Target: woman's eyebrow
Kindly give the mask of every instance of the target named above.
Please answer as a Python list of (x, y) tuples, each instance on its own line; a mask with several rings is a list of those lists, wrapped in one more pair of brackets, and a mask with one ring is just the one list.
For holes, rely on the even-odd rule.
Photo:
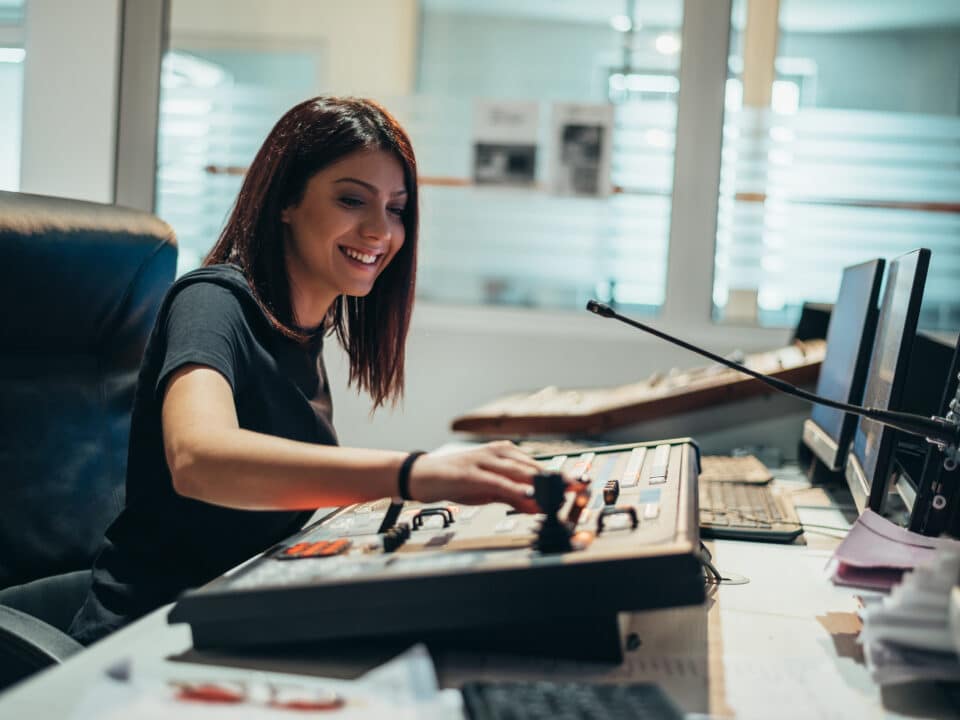
[[(369, 191), (375, 194), (380, 193), (379, 188), (372, 184), (352, 177), (344, 177), (334, 181), (335, 184), (342, 183), (353, 183), (361, 186), (365, 188)], [(391, 193), (391, 197), (401, 196), (409, 194), (405, 188), (403, 189), (397, 190)]]

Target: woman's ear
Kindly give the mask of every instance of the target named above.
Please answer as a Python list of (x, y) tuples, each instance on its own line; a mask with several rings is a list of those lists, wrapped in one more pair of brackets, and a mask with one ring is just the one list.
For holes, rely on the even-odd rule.
[(290, 213), (291, 207), (286, 207), (281, 210), (280, 217), (282, 223), (286, 224), (290, 224)]

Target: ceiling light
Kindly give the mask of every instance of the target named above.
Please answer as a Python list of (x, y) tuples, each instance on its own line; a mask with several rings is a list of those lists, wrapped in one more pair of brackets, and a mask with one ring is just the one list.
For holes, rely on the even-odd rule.
[(673, 55), (679, 52), (681, 46), (679, 38), (673, 33), (663, 33), (658, 36), (655, 41), (655, 46), (658, 52), (665, 55)]
[(620, 14), (610, 17), (610, 24), (613, 29), (619, 32), (628, 32), (633, 28), (633, 23), (629, 16)]

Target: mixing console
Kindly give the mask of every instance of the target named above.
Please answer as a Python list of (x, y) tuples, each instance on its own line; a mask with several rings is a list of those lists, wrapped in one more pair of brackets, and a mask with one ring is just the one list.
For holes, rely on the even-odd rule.
[(546, 626), (556, 636), (556, 620), (615, 618), (619, 611), (698, 603), (704, 600), (704, 582), (699, 557), (697, 498), (698, 451), (691, 441), (683, 439), (584, 449), (574, 454), (538, 458), (544, 469), (535, 482), (535, 499), (543, 512), (536, 515), (518, 514), (506, 505), (394, 504), (388, 499), (343, 507), (238, 570), (182, 597), (169, 615), (170, 622), (189, 622), (197, 648), (255, 646), (392, 635), (427, 637), (430, 633), (502, 626)]
[[(576, 390), (549, 386), (531, 393), (522, 393), (503, 397), (455, 419), (451, 429), (490, 436), (515, 437), (527, 435), (552, 434), (588, 436), (623, 426), (699, 409), (712, 405), (740, 400), (774, 391), (756, 379), (718, 364), (699, 368), (656, 373), (641, 382), (613, 387)], [(826, 345), (824, 340), (807, 340), (774, 350), (746, 355), (741, 363), (749, 368), (793, 384), (809, 384), (815, 381), (824, 357)]]

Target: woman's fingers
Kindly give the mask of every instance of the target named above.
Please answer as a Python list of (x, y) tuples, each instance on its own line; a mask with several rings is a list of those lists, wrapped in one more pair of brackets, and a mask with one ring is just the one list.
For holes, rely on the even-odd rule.
[(485, 470), (490, 471), (505, 477), (514, 482), (521, 483), (528, 485), (533, 483), (534, 475), (541, 469), (518, 462), (511, 458), (498, 457), (494, 456), (480, 461), (480, 467)]
[(472, 496), (467, 502), (478, 504), (489, 502), (501, 502), (506, 503), (523, 512), (534, 513), (538, 512), (538, 506), (530, 494), (528, 486), (510, 481), (495, 473), (479, 469), (474, 472), (469, 479), (473, 488)]
[(498, 441), (488, 444), (488, 447), (495, 452), (498, 456), (512, 460), (520, 464), (528, 467), (539, 473), (542, 469), (540, 463), (522, 451), (513, 443), (509, 441)]

